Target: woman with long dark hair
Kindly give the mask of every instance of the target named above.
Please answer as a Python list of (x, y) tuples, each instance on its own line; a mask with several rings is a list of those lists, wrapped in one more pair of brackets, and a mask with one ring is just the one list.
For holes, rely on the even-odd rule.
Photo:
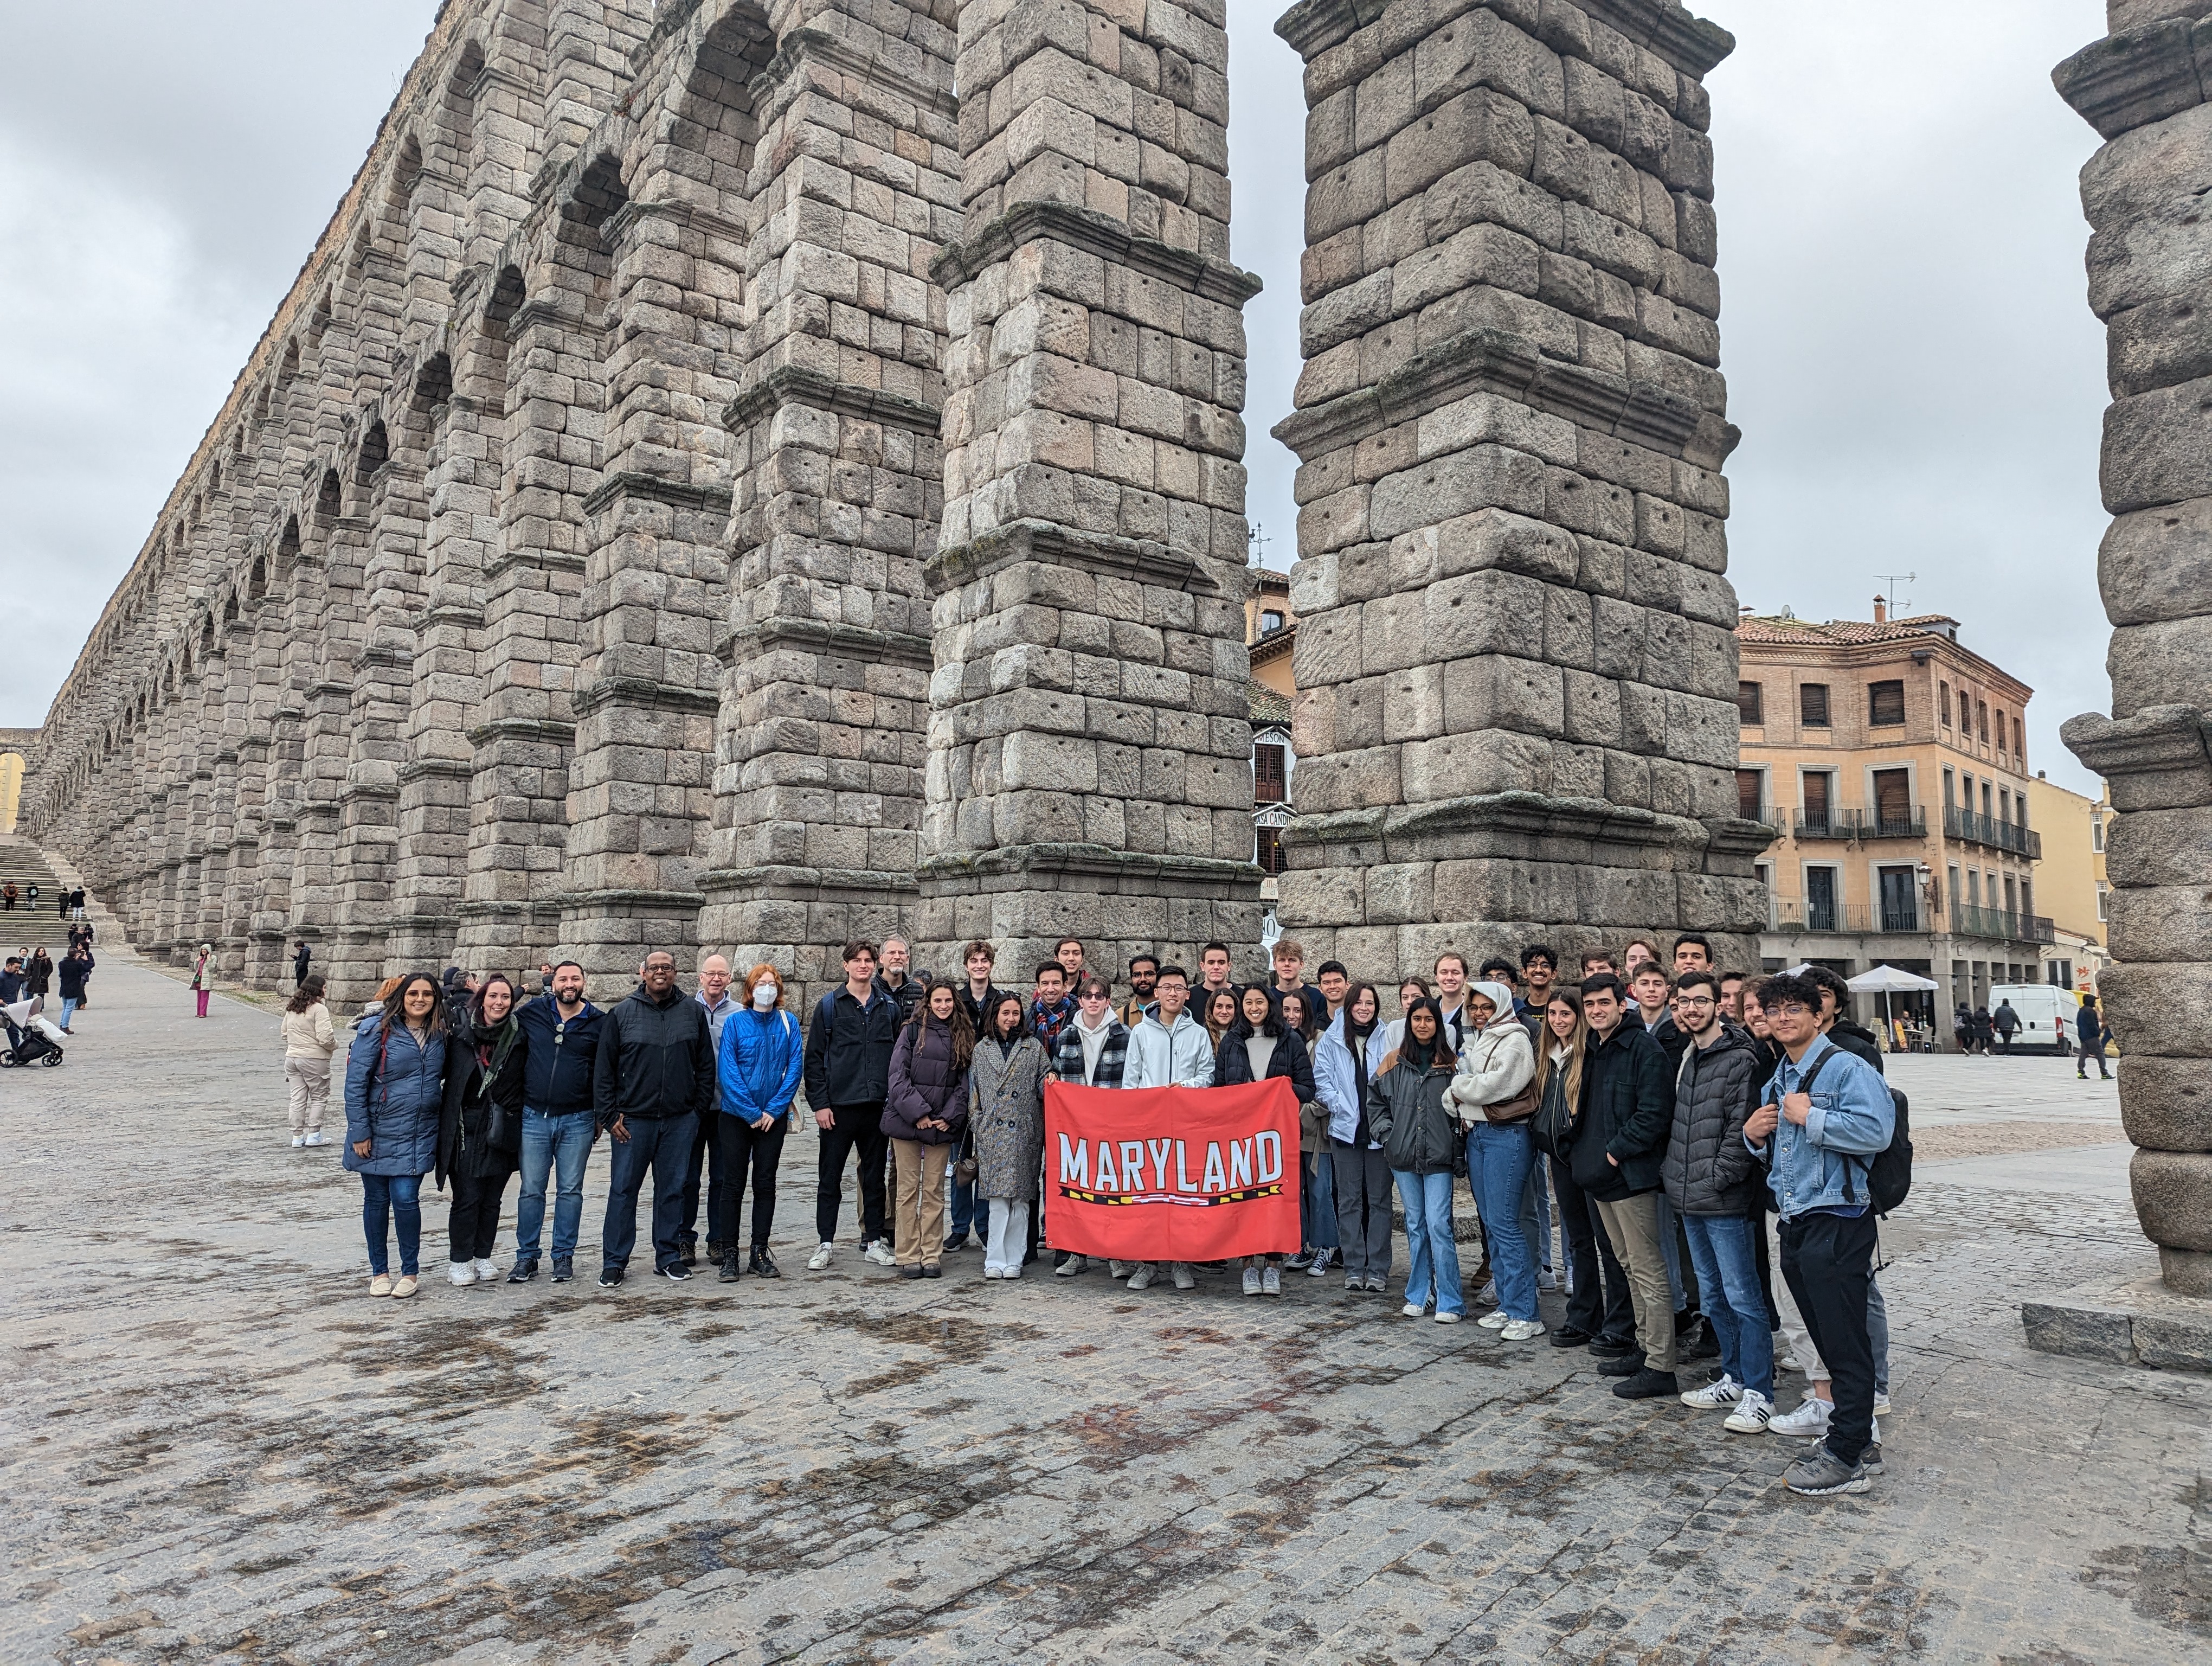
[(892, 1146), (896, 1168), (895, 1260), (902, 1279), (939, 1278), (945, 1225), (945, 1180), (951, 1153), (969, 1115), (969, 1079), (975, 1039), (953, 982), (933, 979), (899, 1034), (892, 1052), (881, 1127)]
[(518, 1018), (514, 983), (503, 974), (493, 973), (469, 1000), (448, 1042), (448, 1063), (436, 1165), (438, 1184), (453, 1180), (453, 1201), (449, 1219), (449, 1280), (456, 1286), (496, 1281), (500, 1271), (493, 1259), (503, 1187), (519, 1168), (527, 1043)]
[(1347, 1292), (1381, 1292), (1386, 1289), (1391, 1262), (1393, 1177), (1380, 1142), (1368, 1124), (1367, 1090), (1376, 1057), (1380, 1000), (1372, 984), (1360, 982), (1351, 984), (1338, 1015), (1323, 1035), (1315, 1054), (1314, 1068), (1318, 1095), (1326, 1111), (1337, 1226)]
[[(364, 1229), (372, 1275), (371, 1296), (412, 1297), (419, 1286), (420, 1182), (434, 1167), (443, 1106), (448, 1029), (438, 983), (429, 974), (417, 972), (399, 979), (380, 1009), (360, 1023), (349, 1052), (346, 1083), (347, 1146), (343, 1166), (362, 1177)], [(387, 1231), (396, 1225), (402, 1268), (397, 1281), (389, 1274)]]
[(1217, 1054), (1228, 1032), (1237, 1023), (1239, 1016), (1238, 998), (1236, 989), (1224, 988), (1204, 997), (1204, 1010), (1200, 1016)]
[(288, 1089), (291, 1144), (296, 1147), (324, 1145), (321, 1125), (327, 1106), (331, 1058), (337, 1045), (336, 1030), (325, 1000), (325, 980), (318, 973), (303, 980), (285, 1008), (280, 1028), (285, 1047), (284, 1073)]
[[(1214, 1085), (1231, 1086), (1280, 1078), (1289, 1079), (1300, 1105), (1312, 1102), (1317, 1095), (1304, 1037), (1282, 1021), (1264, 985), (1247, 986), (1240, 998), (1240, 1017), (1221, 1043), (1215, 1059)], [(1243, 1257), (1243, 1292), (1247, 1296), (1280, 1294), (1280, 1254)]]
[[(1313, 1276), (1324, 1276), (1339, 1243), (1327, 1130), (1328, 1118), (1317, 1091), (1300, 1104), (1301, 1249), (1287, 1265)], [(1307, 990), (1282, 990), (1275, 995), (1277, 1015), (1286, 1030), (1296, 1033), (1304, 1043), (1310, 1063), (1327, 1016), (1326, 1002), (1312, 1001)]]
[(1437, 1323), (1458, 1323), (1463, 1319), (1463, 1300), (1451, 1207), (1459, 1140), (1455, 1122), (1444, 1100), (1455, 1074), (1455, 1055), (1441, 1009), (1434, 997), (1422, 996), (1405, 1012), (1402, 1039), (1385, 1057), (1368, 1091), (1368, 1119), (1371, 1137), (1380, 1140), (1403, 1204), (1409, 1246), (1409, 1267), (1402, 1315), (1418, 1320), (1433, 1305)]
[(1024, 1002), (1018, 994), (1002, 993), (994, 997), (986, 1013), (986, 1033), (975, 1047), (969, 1079), (969, 1129), (976, 1159), (975, 1195), (988, 1205), (984, 1275), (987, 1280), (1019, 1279), (1022, 1273), (1030, 1211), (1036, 1196), (1043, 1151), (1043, 1085), (1050, 1066), (1042, 1044), (1026, 1030)]

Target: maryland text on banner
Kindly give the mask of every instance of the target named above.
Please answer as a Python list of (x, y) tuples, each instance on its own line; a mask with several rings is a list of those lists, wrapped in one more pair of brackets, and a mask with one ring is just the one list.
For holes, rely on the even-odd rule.
[(1300, 1244), (1298, 1112), (1294, 1091), (1286, 1079), (1216, 1089), (1105, 1090), (1055, 1083), (1046, 1085), (1045, 1224), (1052, 1247), (1116, 1260), (1199, 1262), (1297, 1250)]

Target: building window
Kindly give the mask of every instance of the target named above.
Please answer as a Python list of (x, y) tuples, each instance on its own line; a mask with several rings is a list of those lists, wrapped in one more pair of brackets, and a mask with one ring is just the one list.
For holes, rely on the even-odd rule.
[(1967, 691), (1962, 688), (1957, 691), (1956, 698), (1957, 702), (1958, 727), (1965, 739), (1971, 741), (1972, 733), (1972, 713), (1970, 697)]
[(1283, 629), (1285, 622), (1284, 613), (1273, 611), (1263, 611), (1261, 616), (1261, 635), (1265, 635)]
[(1832, 776), (1825, 771), (1808, 771), (1802, 774), (1801, 784), (1802, 830), (1812, 836), (1827, 836), (1830, 826)]
[(1980, 787), (1981, 799), (1980, 813), (1984, 821), (1993, 820), (1992, 790), (1991, 783), (1984, 780)]
[(1279, 744), (1260, 743), (1254, 747), (1255, 802), (1268, 803), (1285, 801), (1287, 797), (1285, 783), (1285, 747)]
[(1990, 711), (1987, 702), (1977, 701), (1976, 704), (1978, 719), (1978, 732), (1980, 739), (1984, 745), (1990, 741)]
[(1280, 844), (1280, 830), (1271, 825), (1256, 828), (1256, 846), (1255, 860), (1264, 873), (1273, 876), (1280, 874), (1285, 867), (1285, 855)]
[(1872, 779), (1878, 832), (1886, 836), (1908, 836), (1912, 819), (1909, 771), (1903, 769), (1874, 770)]
[(1754, 769), (1738, 769), (1735, 773), (1739, 800), (1739, 815), (1743, 820), (1760, 821), (1764, 809), (1764, 771)]
[(2093, 853), (2102, 854), (2105, 850), (2105, 823), (2100, 811), (2093, 810), (2091, 824), (2092, 843)]
[(1830, 727), (1828, 685), (1808, 684), (1800, 686), (1800, 722), (1806, 727)]
[(2025, 765), (2025, 751), (2024, 731), (2020, 719), (2016, 716), (2014, 721), (2014, 752), (2016, 763), (2024, 769)]
[(1981, 896), (1979, 871), (1970, 869), (1966, 875), (1966, 903), (1969, 907), (1979, 907)]
[(1942, 772), (1943, 798), (1944, 806), (1947, 811), (1954, 809), (1956, 802), (1955, 787), (1956, 784), (1955, 771), (1947, 766)]
[(1956, 863), (1948, 866), (1948, 893), (1953, 905), (1956, 906), (1960, 896), (1960, 868)]
[(2096, 885), (2096, 909), (2098, 920), (2101, 922), (2106, 921), (2107, 917), (2107, 900), (2109, 887), (2106, 882), (2098, 881)]
[(1952, 715), (1950, 688), (1948, 682), (1939, 682), (1938, 713), (1941, 723), (1946, 727), (1952, 727)]
[(1747, 725), (1763, 726), (1763, 708), (1761, 684), (1750, 681), (1739, 681), (1737, 698), (1741, 722)]
[(1905, 706), (1904, 684), (1900, 679), (1870, 684), (1869, 692), (1869, 721), (1871, 726), (1880, 727), (1899, 726), (1905, 722)]

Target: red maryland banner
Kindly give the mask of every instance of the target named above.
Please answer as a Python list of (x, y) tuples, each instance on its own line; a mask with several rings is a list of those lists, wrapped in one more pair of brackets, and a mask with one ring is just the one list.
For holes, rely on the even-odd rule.
[(1164, 1088), (1122, 1091), (1049, 1082), (1045, 1088), (1045, 1228), (1052, 1248), (1127, 1261), (1203, 1262), (1271, 1253), (1296, 1254), (1301, 1244), (1298, 1108), (1291, 1083), (1280, 1078), (1257, 1084), (1212, 1089)]

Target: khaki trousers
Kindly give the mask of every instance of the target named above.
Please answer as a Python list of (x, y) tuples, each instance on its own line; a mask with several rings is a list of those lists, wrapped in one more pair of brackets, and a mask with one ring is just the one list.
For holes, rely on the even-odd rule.
[(331, 1067), (329, 1057), (287, 1056), (283, 1070), (289, 1091), (289, 1113), (291, 1133), (297, 1134), (319, 1131), (327, 1104)]
[(1670, 1372), (1676, 1369), (1674, 1308), (1660, 1225), (1658, 1203), (1662, 1194), (1654, 1190), (1617, 1201), (1595, 1201), (1607, 1236), (1629, 1278), (1638, 1341), (1650, 1370)]
[(901, 1265), (934, 1264), (941, 1261), (945, 1235), (945, 1183), (952, 1146), (945, 1144), (927, 1145), (920, 1141), (892, 1139), (896, 1178), (893, 1229), (896, 1262)]

